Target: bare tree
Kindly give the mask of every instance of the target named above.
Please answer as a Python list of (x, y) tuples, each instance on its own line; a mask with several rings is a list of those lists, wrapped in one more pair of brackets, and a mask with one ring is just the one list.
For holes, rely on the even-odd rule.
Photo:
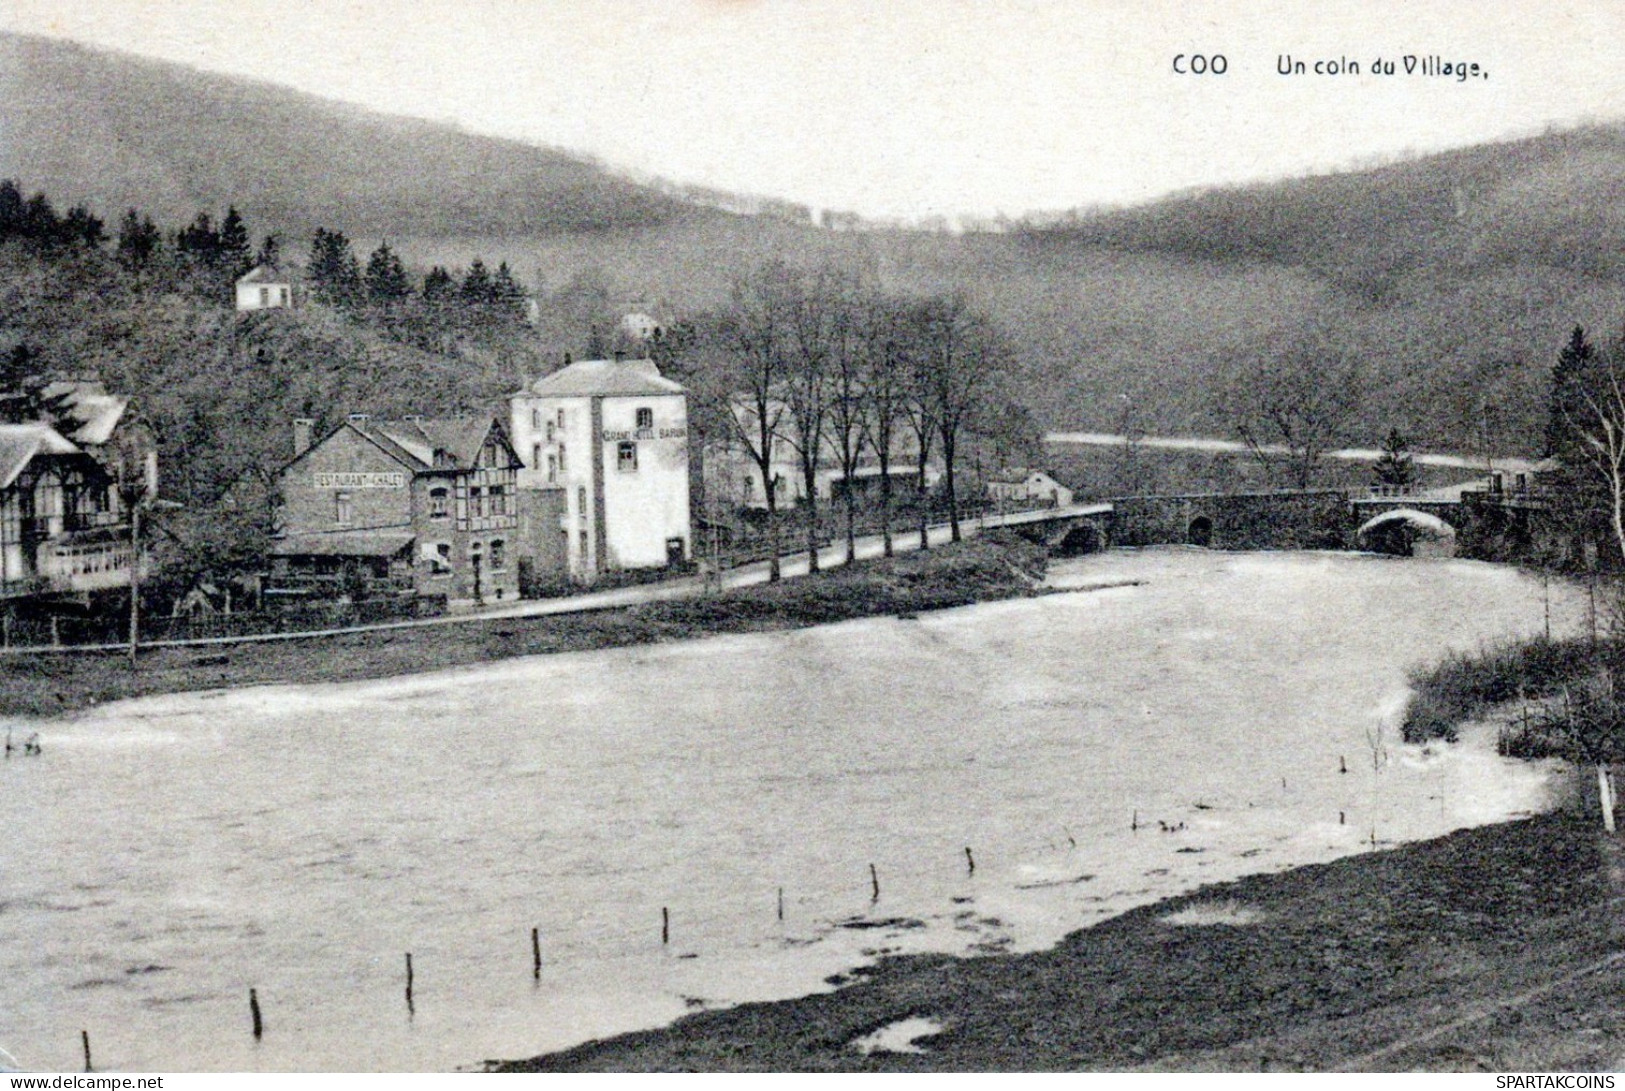
[(880, 516), (884, 556), (895, 555), (891, 521), (893, 502), (892, 458), (894, 443), (908, 416), (912, 369), (912, 348), (908, 334), (909, 328), (907, 305), (898, 300), (878, 294), (871, 294), (864, 301), (860, 342), (862, 386), (866, 411), (863, 418), (867, 441), (876, 454), (880, 479)]
[(1313, 483), (1321, 459), (1342, 440), (1344, 428), (1360, 404), (1360, 368), (1323, 341), (1300, 342), (1258, 360), (1244, 370), (1230, 392), (1230, 413), (1235, 431), (1261, 465), (1272, 474), (1283, 470), (1291, 487), (1307, 488)]
[(952, 541), (962, 540), (956, 477), (957, 448), (965, 431), (986, 408), (1000, 378), (1008, 369), (1010, 354), (1004, 339), (988, 318), (973, 309), (962, 294), (929, 299), (923, 307), (921, 358), (922, 395), (930, 405), (942, 453)]
[(846, 564), (856, 560), (857, 479), (864, 452), (868, 445), (868, 423), (872, 409), (867, 388), (869, 377), (868, 313), (865, 289), (854, 277), (830, 278), (831, 340), (827, 382), (828, 406), (828, 434), (842, 474)]
[(716, 395), (723, 402), (717, 415), (731, 430), (760, 474), (765, 496), (769, 542), (769, 581), (780, 580), (780, 526), (773, 463), (787, 425), (782, 389), (789, 367), (790, 334), (785, 325), (785, 312), (795, 275), (783, 264), (772, 263), (734, 282), (729, 306), (717, 324), (727, 364), (717, 378)]
[(803, 485), (806, 520), (806, 546), (810, 573), (819, 570), (818, 474), (825, 450), (830, 413), (832, 369), (844, 323), (839, 306), (841, 274), (830, 268), (808, 275), (786, 272), (786, 293), (782, 300), (787, 335), (784, 400), (791, 426), (787, 438), (796, 454)]

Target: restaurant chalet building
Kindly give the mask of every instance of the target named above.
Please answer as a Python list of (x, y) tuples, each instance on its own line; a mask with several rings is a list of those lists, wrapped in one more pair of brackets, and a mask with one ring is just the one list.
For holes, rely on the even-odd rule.
[(501, 421), (491, 417), (378, 421), (356, 414), (312, 444), (310, 421), (295, 421), (295, 456), (280, 474), (280, 498), (268, 594), (326, 602), (353, 593), (441, 599), (451, 604), (485, 603), (518, 598), (518, 508), (515, 479), (521, 463)]

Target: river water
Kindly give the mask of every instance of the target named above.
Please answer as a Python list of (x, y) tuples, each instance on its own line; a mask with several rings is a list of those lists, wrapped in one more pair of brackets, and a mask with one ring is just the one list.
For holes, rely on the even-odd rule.
[[(527, 659), (372, 683), (257, 688), (130, 701), (15, 729), (41, 732), (44, 753), (0, 768), (0, 1064), (76, 1070), (85, 1029), (100, 1070), (445, 1070), (547, 1050), (669, 1020), (695, 1008), (804, 993), (883, 952), (1032, 950), (1112, 913), (1214, 880), (1360, 852), (1546, 806), (1553, 769), (1501, 761), (1477, 735), (1456, 746), (1404, 747), (1396, 736), (1407, 665), (1545, 623), (1541, 584), (1494, 565), (1315, 554), (1231, 555), (1172, 550), (1104, 554), (1055, 566), (1056, 595), (900, 619), (875, 619), (791, 632)], [(1571, 592), (1553, 587), (1553, 629), (1573, 632), (1582, 613)], [(258, 992), (266, 1033), (251, 1037), (248, 989)], [(539, 929), (543, 968), (533, 977), (531, 928)], [(413, 955), (413, 1005), (404, 996), (406, 952)]]

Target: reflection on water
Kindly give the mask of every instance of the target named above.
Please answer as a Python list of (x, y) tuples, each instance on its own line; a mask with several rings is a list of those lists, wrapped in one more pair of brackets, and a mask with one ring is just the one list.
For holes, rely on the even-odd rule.
[[(1487, 565), (1308, 555), (1225, 556), (1180, 551), (1099, 555), (1060, 566), (1056, 580), (1084, 590), (903, 620), (881, 619), (803, 631), (524, 660), (378, 683), (260, 689), (140, 700), (41, 725), (45, 754), (0, 766), (0, 1043), (23, 1067), (75, 1069), (85, 1028), (101, 1069), (446, 1069), (527, 1054), (666, 1020), (700, 1007), (805, 992), (883, 951), (1031, 949), (1121, 909), (1208, 881), (1323, 859), (1539, 807), (1546, 771), (1499, 761), (1482, 746), (1404, 748), (1392, 728), (1407, 664), (1542, 622), (1539, 585)], [(264, 1039), (250, 1035), (249, 988), (264, 1010)], [(405, 953), (413, 954), (413, 1009), (405, 1005)], [(539, 929), (543, 965), (533, 977), (531, 928)]]

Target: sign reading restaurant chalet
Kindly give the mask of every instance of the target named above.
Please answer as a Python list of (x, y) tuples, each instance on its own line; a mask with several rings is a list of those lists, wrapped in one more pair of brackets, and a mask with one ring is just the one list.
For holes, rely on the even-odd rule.
[(657, 439), (679, 439), (686, 438), (686, 427), (664, 427), (657, 429), (620, 430), (604, 429), (601, 433), (601, 440), (605, 442), (636, 441), (651, 441)]
[(318, 472), (314, 474), (314, 487), (319, 488), (392, 489), (405, 488), (406, 476), (403, 472)]

